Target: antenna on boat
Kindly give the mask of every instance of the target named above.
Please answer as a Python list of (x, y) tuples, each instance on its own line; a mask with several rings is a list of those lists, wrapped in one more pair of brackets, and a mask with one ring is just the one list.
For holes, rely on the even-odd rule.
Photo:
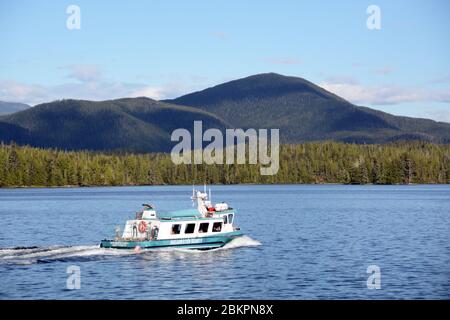
[(194, 206), (195, 194), (195, 187), (193, 183), (192, 188), (192, 195), (191, 199), (192, 201), (192, 206)]
[(204, 184), (204, 192), (206, 195), (206, 181)]
[(209, 200), (212, 204), (211, 194), (211, 190), (209, 187)]

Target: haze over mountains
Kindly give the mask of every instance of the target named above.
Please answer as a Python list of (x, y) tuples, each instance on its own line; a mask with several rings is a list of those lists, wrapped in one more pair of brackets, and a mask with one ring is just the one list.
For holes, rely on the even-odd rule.
[(205, 128), (256, 128), (279, 128), (281, 141), (289, 143), (299, 143), (307, 141), (328, 140), (363, 143), (381, 143), (400, 140), (421, 140), (439, 143), (450, 143), (450, 124), (436, 121), (396, 116), (364, 107), (357, 106), (337, 96), (302, 78), (290, 77), (271, 73), (256, 75), (232, 81), (170, 100), (158, 101), (147, 98), (127, 98), (97, 102), (81, 100), (64, 100), (45, 103), (23, 111), (0, 117), (0, 140), (6, 143), (14, 142), (42, 147), (52, 147), (70, 150), (123, 150), (143, 152), (158, 151), (168, 151), (175, 145), (170, 140), (170, 133), (177, 128), (185, 128), (192, 132), (193, 120), (202, 120)]
[(20, 111), (30, 108), (30, 106), (26, 104), (20, 103), (10, 102), (0, 101), (0, 115), (11, 114)]

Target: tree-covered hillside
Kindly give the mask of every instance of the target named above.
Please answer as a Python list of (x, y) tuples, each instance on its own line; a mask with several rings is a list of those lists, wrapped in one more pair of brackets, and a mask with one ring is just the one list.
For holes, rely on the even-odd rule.
[(66, 100), (56, 101), (39, 105), (24, 111), (0, 117), (0, 141), (7, 143), (13, 142), (22, 145), (70, 150), (122, 150), (138, 152), (162, 152), (169, 151), (173, 146), (170, 139), (172, 131), (178, 128), (184, 128), (192, 130), (194, 121), (201, 120), (205, 129), (212, 127), (222, 129), (226, 127), (225, 123), (217, 117), (207, 112), (195, 108), (172, 105), (147, 98), (126, 98), (114, 100), (102, 101)]
[(285, 76), (273, 73), (255, 75), (221, 84), (204, 90), (188, 94), (172, 100), (165, 100), (170, 103), (196, 107), (215, 114), (236, 127), (249, 128), (279, 128), (281, 140), (285, 143), (299, 143), (307, 141), (329, 140), (362, 143), (383, 143), (392, 141), (411, 140), (420, 140), (441, 143), (450, 143), (450, 124), (430, 120), (396, 116), (368, 108), (356, 106), (345, 100), (302, 78)]

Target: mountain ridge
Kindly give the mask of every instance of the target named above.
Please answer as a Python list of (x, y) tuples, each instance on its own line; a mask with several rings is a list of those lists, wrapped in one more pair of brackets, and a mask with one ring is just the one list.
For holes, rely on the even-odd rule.
[[(265, 73), (251, 76), (231, 81), (172, 99), (163, 100), (168, 103), (192, 106), (208, 111), (217, 115), (239, 127), (245, 127), (279, 128), (281, 137), (284, 142), (293, 143), (321, 140), (332, 140), (361, 143), (381, 143), (404, 139), (408, 140), (415, 139), (444, 143), (450, 143), (450, 124), (427, 119), (422, 119), (396, 116), (366, 107), (355, 105), (340, 97), (304, 79), (297, 77), (289, 77), (274, 73)], [(250, 94), (246, 94), (250, 90), (254, 91)], [(234, 94), (227, 94), (230, 90)]]
[(51, 147), (70, 150), (118, 150), (145, 152), (170, 151), (170, 133), (177, 128), (193, 127), (193, 120), (202, 120), (206, 128), (213, 127), (223, 129), (228, 125), (214, 115), (189, 107), (176, 106), (147, 98), (126, 98), (102, 101), (95, 101), (66, 99), (38, 105), (31, 109), (0, 117), (0, 139), (7, 143), (13, 141), (19, 144), (27, 144), (40, 147)]
[(136, 152), (168, 152), (174, 144), (170, 139), (171, 132), (178, 128), (185, 128), (192, 132), (194, 120), (202, 120), (205, 128), (217, 128), (223, 130), (227, 128), (279, 128), (281, 143), (295, 144), (304, 142), (329, 140), (353, 143), (384, 143), (402, 140), (419, 140), (437, 143), (450, 144), (450, 124), (433, 120), (396, 116), (363, 106), (357, 106), (309, 81), (296, 77), (289, 77), (273, 73), (255, 75), (231, 81), (172, 99), (159, 101), (144, 97), (97, 101), (66, 99), (45, 103), (12, 114), (0, 116), (0, 141), (7, 143), (14, 142), (22, 145), (26, 144), (38, 147), (49, 147), (70, 150), (94, 150), (109, 151), (120, 150)]

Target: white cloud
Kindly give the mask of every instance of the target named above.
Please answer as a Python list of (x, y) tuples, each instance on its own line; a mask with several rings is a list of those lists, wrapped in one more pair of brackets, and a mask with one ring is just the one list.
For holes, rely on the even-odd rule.
[(431, 118), (435, 119), (437, 121), (445, 122), (449, 122), (450, 124), (450, 111), (441, 110), (431, 111), (430, 114)]
[(62, 99), (75, 99), (98, 100), (105, 100), (126, 97), (147, 96), (154, 99), (165, 98), (158, 92), (163, 92), (158, 88), (151, 89), (151, 87), (141, 84), (114, 82), (95, 82), (73, 83), (67, 83), (55, 86), (43, 86), (32, 84), (21, 83), (12, 81), (0, 81), (0, 100), (5, 101), (26, 103), (32, 105)]
[(0, 100), (14, 102), (22, 102), (32, 105), (62, 99), (106, 100), (127, 97), (134, 97), (143, 96), (158, 100), (168, 98), (172, 98), (196, 89), (205, 78), (200, 78), (194, 79), (188, 76), (172, 76), (164, 83), (160, 85), (153, 85), (143, 82), (134, 83), (113, 81), (104, 77), (102, 67), (92, 64), (71, 64), (60, 68), (68, 71), (67, 77), (72, 81), (58, 85), (47, 86), (14, 81), (0, 80)]
[(4, 81), (0, 80), (0, 100), (2, 101), (26, 103), (32, 105), (62, 99), (106, 100), (127, 97), (139, 97), (143, 96), (158, 100), (169, 98), (174, 98), (178, 96), (192, 91), (199, 88), (195, 85), (191, 84), (187, 85), (181, 82), (172, 82), (159, 85), (151, 85), (144, 83), (135, 83), (119, 82), (103, 80), (99, 81), (73, 82), (52, 86), (45, 86), (14, 81)]
[(441, 90), (413, 87), (404, 87), (393, 85), (366, 86), (354, 81), (353, 82), (345, 81), (325, 81), (320, 84), (320, 86), (329, 91), (336, 94), (353, 103), (363, 105), (391, 105), (408, 102), (437, 102), (450, 103), (450, 90)]
[(0, 100), (10, 102), (20, 102), (30, 104), (34, 104), (39, 101), (43, 101), (47, 98), (47, 94), (46, 90), (43, 86), (26, 84), (21, 83), (14, 81), (0, 81)]
[(131, 93), (131, 97), (147, 97), (152, 99), (159, 100), (163, 99), (166, 97), (164, 93), (164, 88), (160, 87), (148, 86), (138, 89)]
[(158, 86), (144, 86), (134, 91), (130, 96), (135, 97), (143, 96), (158, 100), (173, 98), (175, 98), (184, 94), (204, 88), (205, 87), (198, 84), (199, 83), (195, 84), (192, 79), (191, 81), (168, 82), (162, 85)]
[(63, 67), (69, 71), (68, 77), (83, 82), (90, 82), (102, 80), (101, 79), (103, 75), (103, 71), (101, 67), (97, 65), (91, 64), (74, 64)]

